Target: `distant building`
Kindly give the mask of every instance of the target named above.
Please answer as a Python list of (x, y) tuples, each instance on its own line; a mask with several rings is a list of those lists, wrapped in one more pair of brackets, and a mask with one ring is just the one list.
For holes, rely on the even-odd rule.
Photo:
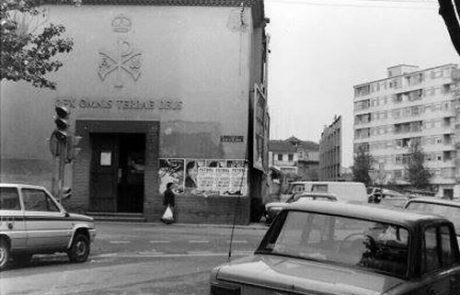
[(456, 167), (455, 127), (459, 122), (456, 118), (457, 96), (458, 86), (452, 77), (458, 66), (454, 64), (448, 64), (422, 70), (418, 66), (404, 65), (399, 65), (388, 68), (388, 77), (378, 80), (364, 83), (354, 86), (354, 151), (361, 147), (368, 151), (375, 160), (375, 168), (380, 171), (379, 181), (383, 184), (392, 183), (402, 186), (408, 186), (405, 169), (408, 159), (410, 146), (414, 143), (419, 143), (425, 155), (425, 164), (430, 170), (433, 175), (430, 182), (437, 191), (437, 196), (451, 197), (460, 195), (460, 187), (455, 177)]
[(319, 176), (320, 180), (327, 181), (336, 181), (343, 180), (341, 177), (341, 164), (342, 140), (341, 136), (342, 124), (341, 116), (335, 116), (333, 121), (330, 125), (325, 127), (321, 135), (321, 138), (319, 146), (319, 158), (320, 156), (319, 167), (320, 174)]
[(269, 140), (269, 166), (275, 167), (285, 174), (290, 175), (291, 180), (295, 179), (304, 180), (318, 180), (318, 171), (317, 173), (319, 162), (319, 147), (317, 143), (310, 141), (303, 141), (293, 136), (285, 140)]

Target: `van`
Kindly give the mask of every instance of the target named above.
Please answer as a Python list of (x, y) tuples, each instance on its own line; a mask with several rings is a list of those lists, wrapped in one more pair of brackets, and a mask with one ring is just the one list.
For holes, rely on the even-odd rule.
[(330, 193), (335, 194), (339, 202), (358, 203), (368, 203), (368, 197), (365, 185), (360, 182), (339, 182), (317, 181), (298, 181), (290, 183), (287, 191), (285, 196), (282, 196), (282, 200), (283, 199), (290, 196), (290, 195), (304, 192), (319, 192)]

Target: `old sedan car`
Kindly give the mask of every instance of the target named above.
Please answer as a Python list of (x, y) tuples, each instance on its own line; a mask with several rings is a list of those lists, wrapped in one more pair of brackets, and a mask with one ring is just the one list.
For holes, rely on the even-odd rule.
[(440, 215), (449, 220), (453, 223), (457, 234), (457, 239), (460, 245), (460, 202), (441, 199), (437, 199), (432, 197), (424, 197), (422, 198), (415, 198), (410, 200), (405, 204), (404, 208), (417, 211), (431, 213)]
[(284, 202), (273, 202), (265, 204), (265, 218), (267, 223), (271, 223), (281, 210), (289, 204), (295, 202), (305, 200), (320, 200), (333, 201), (337, 201), (336, 194), (319, 192), (315, 193), (307, 192), (302, 193), (294, 194), (290, 197)]
[(224, 264), (213, 269), (210, 278), (210, 295), (227, 294), (242, 295), (253, 294), (350, 294), (363, 295), (390, 294), (395, 295), (408, 294), (460, 294), (460, 256), (454, 228), (451, 222), (441, 217), (400, 210), (393, 210), (384, 208), (333, 202), (313, 201), (308, 204), (304, 203), (293, 203), (283, 210), (274, 221), (253, 255)]
[(0, 183), (0, 270), (5, 269), (11, 259), (22, 262), (29, 261), (33, 254), (61, 252), (66, 252), (70, 260), (74, 262), (82, 262), (86, 261), (90, 252), (90, 243), (94, 240), (96, 232), (95, 226), (92, 218), (87, 216), (68, 213), (51, 195), (44, 187), (19, 184), (6, 184)]

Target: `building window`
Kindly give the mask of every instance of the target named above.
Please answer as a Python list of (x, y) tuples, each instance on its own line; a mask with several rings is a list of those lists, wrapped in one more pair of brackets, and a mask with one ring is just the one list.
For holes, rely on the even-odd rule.
[(293, 161), (293, 154), (288, 154), (288, 161), (291, 162)]
[(278, 154), (278, 161), (282, 161), (283, 159), (283, 154)]

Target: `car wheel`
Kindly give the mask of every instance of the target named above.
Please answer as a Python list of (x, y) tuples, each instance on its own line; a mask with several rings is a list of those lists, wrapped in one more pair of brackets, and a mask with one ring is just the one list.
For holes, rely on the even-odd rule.
[(90, 244), (89, 240), (85, 235), (81, 234), (76, 234), (76, 235), (72, 243), (72, 245), (69, 251), (68, 252), (68, 256), (71, 262), (85, 262), (87, 259), (89, 255), (90, 251)]
[(4, 270), (8, 266), (8, 262), (10, 258), (10, 250), (9, 245), (6, 240), (2, 239), (0, 239), (0, 271)]

